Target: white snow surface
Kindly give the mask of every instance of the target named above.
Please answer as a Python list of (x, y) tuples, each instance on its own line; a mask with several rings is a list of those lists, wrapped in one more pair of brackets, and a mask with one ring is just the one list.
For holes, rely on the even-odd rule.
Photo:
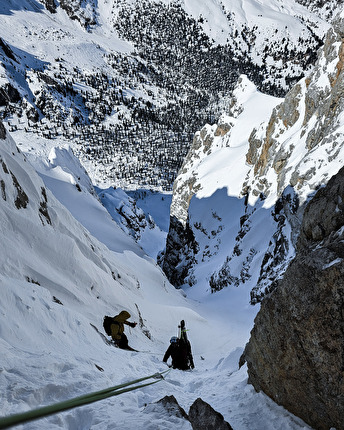
[[(222, 414), (235, 430), (287, 430), (310, 429), (307, 425), (248, 384), (246, 367), (238, 368), (238, 361), (249, 336), (258, 307), (249, 306), (250, 281), (243, 288), (227, 288), (213, 295), (209, 295), (204, 274), (210, 273), (207, 264), (199, 265), (198, 279), (205, 279), (199, 285), (180, 291), (174, 289), (151, 257), (163, 248), (168, 226), (168, 216), (165, 205), (159, 207), (157, 196), (139, 202), (145, 213), (150, 212), (159, 228), (139, 245), (123, 231), (98, 200), (89, 177), (64, 141), (48, 140), (19, 131), (14, 134), (18, 146), (25, 154), (18, 153), (10, 136), (0, 143), (0, 157), (24, 189), (29, 199), (27, 208), (17, 209), (13, 203), (17, 191), (11, 177), (0, 162), (0, 179), (5, 181), (6, 201), (0, 193), (0, 234), (1, 238), (0, 265), (0, 415), (4, 416), (33, 409), (165, 370), (162, 358), (172, 335), (176, 335), (179, 321), (185, 319), (194, 355), (195, 369), (189, 372), (173, 370), (159, 384), (23, 425), (23, 430), (67, 429), (71, 430), (92, 429), (191, 429), (191, 424), (170, 415), (154, 403), (166, 395), (174, 395), (186, 412), (199, 396)], [(113, 0), (99, 0), (99, 26), (87, 33), (76, 21), (71, 21), (61, 9), (54, 15), (45, 12), (35, 0), (1, 0), (0, 34), (7, 35), (6, 42), (28, 53), (26, 60), (28, 74), (33, 63), (53, 62), (62, 52), (65, 60), (91, 72), (106, 67), (101, 46), (124, 53), (132, 53), (132, 45), (114, 37), (110, 22)], [(211, 204), (226, 226), (221, 239), (225, 242), (243, 210), (243, 202), (237, 198), (243, 180), (248, 171), (244, 161), (248, 137), (253, 127), (268, 119), (269, 113), (280, 100), (259, 94), (253, 89), (237, 96), (245, 108), (240, 117), (240, 124), (232, 129), (230, 141), (218, 139), (219, 147), (199, 168), (199, 176), (204, 186), (192, 202), (191, 215), (204, 216), (204, 224), (209, 231), (219, 226), (206, 210)], [(290, 0), (239, 1), (221, 0), (204, 1), (184, 0), (181, 5), (196, 18), (205, 17), (204, 28), (217, 43), (224, 42), (229, 30), (222, 7), (237, 16), (237, 22), (253, 27), (259, 19), (273, 33), (282, 20), (288, 28), (288, 37), (296, 43), (299, 21), (294, 16), (309, 14), (303, 7)], [(106, 345), (90, 323), (101, 329), (104, 314), (113, 315), (123, 309), (129, 310), (133, 322), (143, 318), (144, 327), (126, 330), (131, 346), (143, 352), (128, 352)], [(53, 225), (38, 216), (44, 185), (48, 188), (48, 210)], [(29, 103), (35, 91), (35, 82), (28, 84), (22, 79)], [(266, 246), (263, 234), (255, 238), (258, 251)], [(315, 31), (322, 35), (327, 24), (322, 20)], [(256, 215), (258, 224), (266, 222), (262, 211)], [(216, 257), (220, 265), (226, 255), (219, 253)], [(5, 70), (0, 67), (0, 81), (4, 80)], [(97, 178), (97, 172), (89, 171), (90, 177)], [(152, 339), (146, 337), (143, 330), (148, 330)], [(264, 17), (259, 14), (264, 5)], [(15, 21), (16, 33), (11, 30)]]
[[(155, 402), (167, 395), (174, 395), (186, 412), (199, 396), (222, 415), (235, 429), (266, 430), (309, 429), (304, 423), (248, 384), (246, 367), (238, 368), (238, 361), (248, 339), (258, 307), (249, 306), (249, 288), (226, 289), (204, 300), (202, 291), (189, 298), (171, 286), (153, 259), (145, 255), (141, 248), (116, 225), (94, 193), (88, 177), (68, 147), (54, 148), (47, 159), (35, 158), (36, 171), (25, 156), (17, 151), (13, 139), (8, 136), (0, 145), (0, 178), (5, 184), (6, 199), (0, 198), (0, 233), (1, 237), (0, 268), (1, 297), (0, 304), (0, 415), (5, 416), (33, 409), (122, 383), (167, 369), (162, 358), (172, 335), (177, 335), (179, 320), (185, 319), (194, 355), (195, 369), (187, 372), (173, 370), (158, 384), (25, 424), (23, 429), (141, 429), (191, 429), (190, 422), (171, 416)], [(130, 345), (142, 352), (129, 352), (107, 345), (90, 324), (102, 331), (102, 319), (105, 314), (113, 315), (123, 309), (129, 310), (132, 321), (139, 321), (140, 314), (144, 325), (126, 329)], [(26, 208), (17, 209), (13, 203), (17, 193), (12, 176), (16, 178), (29, 200)], [(51, 226), (39, 213), (43, 186), (48, 186), (47, 205)], [(159, 211), (156, 205), (153, 212), (159, 219)], [(148, 330), (151, 338), (145, 336), (143, 329)]]
[[(296, 43), (298, 34), (306, 30), (297, 17), (302, 16), (305, 20), (312, 15), (306, 8), (292, 0), (283, 1), (275, 0), (239, 0), (235, 1), (229, 0), (214, 0), (199, 3), (197, 0), (184, 0), (185, 9), (188, 13), (196, 18), (201, 16), (205, 18), (205, 22), (203, 27), (207, 34), (218, 43), (226, 43), (227, 38), (231, 30), (227, 15), (234, 15), (239, 32), (242, 24), (251, 28), (257, 25), (264, 27), (264, 37), (272, 36), (277, 28), (281, 28), (280, 23), (283, 22), (284, 26), (283, 36), (289, 36), (292, 43)], [(327, 25), (320, 18), (318, 24), (314, 31), (318, 31), (318, 26), (323, 27)]]

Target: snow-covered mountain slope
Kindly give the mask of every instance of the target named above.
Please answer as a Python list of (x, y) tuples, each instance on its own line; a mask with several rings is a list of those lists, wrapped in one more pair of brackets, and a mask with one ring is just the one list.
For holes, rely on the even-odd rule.
[[(100, 200), (111, 216), (122, 228), (126, 233), (134, 238), (136, 242), (143, 248), (146, 253), (156, 260), (157, 256), (165, 246), (165, 242), (168, 230), (168, 225), (162, 225), (163, 229), (158, 226), (150, 213), (143, 210), (140, 206), (140, 192), (134, 192), (135, 199), (131, 197), (121, 189), (108, 188), (110, 189), (97, 189)], [(171, 200), (171, 194), (166, 194), (149, 191), (142, 191), (142, 197), (144, 201), (149, 200), (152, 210), (156, 204), (159, 209), (158, 213), (164, 214), (165, 220), (169, 219), (169, 204)], [(139, 204), (136, 203), (139, 199)]]
[[(131, 249), (139, 255), (145, 253), (155, 259), (160, 251), (164, 248), (168, 229), (169, 214), (171, 199), (171, 193), (162, 193), (146, 190), (139, 190), (131, 192), (132, 197), (121, 189), (116, 189), (112, 187), (105, 189), (94, 187), (88, 174), (68, 144), (63, 147), (52, 147), (47, 159), (38, 157), (34, 154), (28, 154), (28, 158), (53, 194), (91, 233), (113, 251), (120, 251), (124, 248)], [(126, 234), (118, 232), (120, 227)], [(130, 244), (130, 240), (127, 234), (134, 239)]]
[[(206, 296), (227, 286), (245, 287), (250, 291), (256, 286), (261, 266), (272, 237), (279, 234), (289, 238), (289, 227), (281, 222), (273, 207), (264, 207), (264, 201), (260, 200), (252, 204), (242, 192), (243, 185), (251, 167), (245, 162), (252, 127), (260, 125), (271, 113), (281, 100), (258, 92), (256, 88), (246, 77), (242, 75), (233, 94), (233, 99), (228, 101), (228, 113), (222, 116), (217, 124), (205, 126), (200, 132), (196, 133), (192, 147), (175, 182), (172, 201), (170, 230), (162, 265), (165, 272), (173, 284), (179, 286), (185, 283), (192, 287), (188, 292), (191, 296), (200, 294)], [(287, 260), (294, 254), (291, 246), (284, 256)], [(187, 236), (182, 233), (189, 230)]]
[[(191, 424), (155, 403), (166, 395), (174, 395), (185, 411), (200, 396), (237, 429), (247, 430), (308, 429), (304, 423), (247, 385), (246, 367), (238, 369), (238, 361), (248, 337), (257, 309), (248, 306), (248, 292), (227, 290), (205, 304), (188, 300), (171, 286), (161, 271), (151, 259), (144, 256), (138, 245), (117, 226), (95, 196), (86, 173), (76, 161), (69, 148), (55, 149), (48, 160), (35, 160), (41, 179), (26, 157), (20, 152), (4, 127), (0, 123), (0, 233), (2, 245), (0, 255), (0, 345), (1, 351), (0, 374), (0, 417), (32, 409), (112, 386), (167, 369), (162, 360), (170, 336), (177, 334), (177, 325), (181, 318), (186, 319), (196, 367), (191, 373), (174, 370), (159, 383), (124, 395), (25, 424), (24, 429), (111, 429), (118, 426), (124, 429), (191, 429)], [(102, 331), (102, 319), (105, 314), (112, 315), (125, 308), (139, 324), (136, 328), (126, 330), (131, 346), (145, 352), (127, 352), (107, 345), (90, 324)], [(65, 207), (55, 198), (54, 194), (63, 202)], [(87, 230), (77, 219), (87, 224)]]
[[(88, 308), (86, 313), (91, 317), (90, 321), (98, 326), (104, 312), (114, 312), (124, 306), (127, 298), (131, 304), (130, 312), (137, 315), (137, 308), (132, 304), (135, 300), (140, 308), (140, 301), (145, 295), (145, 283), (150, 279), (148, 289), (159, 301), (160, 289), (153, 293), (157, 285), (161, 285), (162, 299), (166, 293), (163, 303), (176, 299), (180, 306), (186, 301), (170, 287), (159, 269), (153, 261), (144, 256), (142, 249), (113, 222), (99, 201), (84, 189), (79, 189), (70, 182), (70, 178), (62, 177), (60, 168), (55, 180), (61, 183), (52, 182), (52, 176), (42, 176), (59, 198), (59, 189), (64, 188), (63, 197), (71, 212), (58, 202), (26, 160), (25, 156), (18, 151), (8, 133), (6, 139), (1, 141), (1, 232), (2, 236), (1, 269), (2, 278), (9, 278), (30, 290), (35, 289), (38, 296), (42, 293), (52, 298), (54, 296), (64, 303), (66, 313), (69, 305), (74, 312), (80, 305), (80, 312)], [(85, 211), (83, 222), (88, 221), (91, 227), (93, 217), (94, 235), (97, 236), (97, 222), (101, 233), (107, 228), (106, 236), (110, 234), (112, 228), (112, 248), (116, 253), (112, 252), (90, 234), (92, 227), (87, 230), (70, 214), (75, 211), (75, 216)], [(145, 267), (142, 281), (135, 271), (130, 269), (131, 261), (136, 261), (138, 266)], [(3, 334), (10, 339), (10, 333), (4, 327)], [(31, 342), (29, 338), (24, 341)]]
[(304, 6), (308, 9), (315, 12), (318, 15), (322, 17), (326, 20), (331, 21), (335, 15), (341, 11), (343, 6), (343, 0), (297, 0), (298, 3)]
[(163, 263), (164, 270), (175, 285), (201, 283), (204, 290), (215, 291), (225, 286), (247, 284), (254, 288), (253, 301), (272, 288), (275, 282), (282, 274), (292, 256), (304, 205), (317, 188), (328, 181), (343, 165), (343, 102), (341, 90), (343, 84), (342, 51), (343, 17), (338, 17), (334, 24), (334, 30), (330, 30), (312, 73), (302, 80), (281, 100), (259, 94), (254, 86), (243, 76), (228, 106), (228, 112), (213, 126), (207, 125), (196, 135), (193, 144), (175, 183), (171, 211), (171, 227)]
[[(105, 345), (90, 323), (102, 330), (102, 319), (105, 314), (114, 314), (124, 308), (130, 312), (134, 320), (141, 321), (141, 327), (131, 333), (131, 342), (142, 348), (163, 348), (172, 328), (170, 319), (161, 316), (171, 313), (177, 322), (180, 318), (200, 319), (196, 314), (185, 307), (186, 301), (167, 281), (153, 261), (143, 257), (143, 253), (133, 240), (112, 223), (112, 233), (113, 247), (118, 253), (112, 252), (90, 234), (54, 197), (7, 134), (5, 140), (1, 140), (1, 171), (1, 250), (0, 254), (1, 300), (1, 376), (2, 415), (36, 405), (66, 397), (109, 384), (111, 378), (119, 378), (118, 371), (122, 372), (121, 379), (129, 374), (114, 358), (123, 356)], [(84, 206), (78, 208), (79, 214), (86, 210), (89, 224), (96, 213), (97, 220), (93, 219), (93, 226), (105, 228), (110, 234), (110, 215), (105, 222), (106, 212), (93, 196), (93, 205), (84, 189), (79, 190), (65, 178), (59, 179), (64, 189), (64, 197), (73, 208), (84, 199)], [(106, 371), (103, 377), (94, 365), (102, 366)], [(53, 183), (53, 189), (58, 190), (60, 185)], [(23, 389), (26, 394), (20, 394)]]
[(103, 187), (116, 185), (129, 188), (141, 186), (169, 190), (187, 152), (194, 133), (207, 122), (213, 123), (222, 111), (222, 97), (231, 91), (240, 73), (244, 73), (262, 90), (271, 94), (284, 94), (290, 86), (312, 67), (317, 49), (321, 45), (323, 36), (331, 24), (293, 0), (281, 2), (277, 0), (221, 1), (129, 1), (103, 0), (71, 1), (5, 0), (0, 4), (0, 95), (1, 117), (5, 119), (19, 144), (29, 140), (38, 153), (41, 149), (30, 136), (37, 135), (40, 146), (45, 138), (48, 148), (52, 140), (70, 144), (88, 171), (94, 183)]

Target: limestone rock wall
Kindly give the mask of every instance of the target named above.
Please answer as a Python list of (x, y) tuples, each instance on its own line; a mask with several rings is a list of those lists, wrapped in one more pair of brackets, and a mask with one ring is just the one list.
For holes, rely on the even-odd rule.
[(323, 430), (333, 427), (337, 430), (344, 429), (344, 248), (343, 244), (344, 236), (344, 168), (330, 180), (327, 186), (319, 190), (305, 210), (295, 258), (287, 270), (283, 279), (272, 293), (263, 300), (260, 311), (257, 316), (250, 340), (245, 350), (245, 358), (248, 365), (249, 381), (258, 391), (262, 390), (275, 401), (302, 419), (316, 429)]

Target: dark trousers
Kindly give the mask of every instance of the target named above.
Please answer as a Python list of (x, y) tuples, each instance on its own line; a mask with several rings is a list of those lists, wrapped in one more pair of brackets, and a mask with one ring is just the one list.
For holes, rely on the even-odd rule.
[(120, 340), (116, 340), (116, 344), (119, 348), (124, 349), (128, 349), (128, 341), (127, 336), (123, 333)]

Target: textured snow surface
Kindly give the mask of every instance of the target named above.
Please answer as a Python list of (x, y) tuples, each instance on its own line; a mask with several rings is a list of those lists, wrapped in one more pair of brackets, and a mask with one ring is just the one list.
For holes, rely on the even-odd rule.
[[(247, 382), (246, 367), (238, 369), (238, 360), (248, 339), (257, 309), (248, 305), (248, 289), (229, 289), (202, 301), (201, 296), (190, 299), (172, 287), (154, 262), (113, 221), (92, 192), (88, 177), (68, 148), (52, 150), (49, 158), (39, 163), (40, 175), (52, 192), (47, 191), (48, 210), (53, 224), (43, 224), (38, 214), (39, 196), (44, 183), (21, 153), (17, 152), (11, 137), (0, 145), (0, 158), (15, 176), (29, 198), (28, 208), (17, 209), (14, 205), (15, 190), (10, 188), (11, 176), (0, 166), (0, 175), (6, 183), (7, 199), (0, 199), (0, 232), (2, 245), (0, 253), (1, 290), (0, 311), (0, 388), (1, 416), (25, 411), (111, 386), (167, 369), (162, 358), (172, 335), (177, 335), (179, 320), (185, 319), (194, 354), (195, 370), (188, 372), (172, 370), (162, 383), (24, 425), (24, 429), (111, 429), (115, 426), (125, 429), (150, 429), (191, 428), (190, 424), (168, 414), (154, 403), (166, 395), (174, 395), (186, 412), (196, 398), (201, 397), (219, 411), (235, 429), (300, 429), (309, 427), (261, 394), (257, 394)], [(126, 352), (105, 344), (90, 323), (102, 330), (102, 319), (105, 314), (113, 315), (124, 308), (132, 314), (131, 320), (141, 322), (136, 328), (126, 328), (130, 344), (141, 352)], [(156, 204), (153, 212), (160, 218)], [(81, 191), (75, 186), (79, 182)]]
[[(198, 285), (179, 292), (172, 287), (153, 258), (163, 248), (169, 221), (168, 205), (171, 197), (161, 194), (148, 194), (136, 199), (139, 208), (154, 219), (156, 228), (146, 230), (137, 244), (119, 224), (114, 208), (120, 202), (130, 215), (129, 196), (121, 190), (93, 188), (91, 178), (100, 178), (99, 173), (89, 162), (87, 173), (62, 139), (49, 140), (24, 132), (24, 123), (14, 135), (18, 146), (26, 156), (18, 152), (11, 138), (0, 142), (0, 157), (22, 186), (29, 200), (26, 208), (17, 209), (14, 204), (17, 191), (14, 181), (0, 162), (0, 178), (5, 184), (0, 196), (0, 401), (0, 416), (28, 410), (98, 390), (167, 369), (161, 359), (181, 319), (185, 319), (194, 355), (195, 369), (189, 372), (172, 370), (164, 380), (156, 385), (25, 425), (24, 429), (144, 429), (191, 429), (190, 424), (168, 414), (154, 403), (166, 395), (174, 395), (186, 412), (198, 396), (222, 414), (235, 430), (286, 430), (310, 429), (304, 423), (247, 384), (246, 367), (238, 368), (238, 361), (248, 339), (258, 307), (248, 305), (253, 280), (238, 288), (228, 288), (213, 295), (209, 293), (207, 275), (224, 261), (226, 243), (229, 248), (244, 208), (243, 200), (238, 197), (249, 168), (245, 163), (249, 135), (253, 128), (268, 120), (271, 111), (281, 100), (258, 93), (252, 84), (245, 80), (245, 90), (234, 93), (244, 110), (237, 118), (229, 118), (225, 112), (222, 120), (234, 123), (229, 139), (215, 138), (214, 152), (208, 157), (201, 155), (197, 169), (202, 188), (192, 201), (190, 219), (201, 217), (205, 229), (210, 233), (225, 225), (220, 234), (223, 248), (218, 252), (216, 238), (212, 244), (215, 257), (208, 268), (206, 258), (197, 267)], [(109, 23), (113, 1), (99, 0), (99, 26), (88, 33), (61, 10), (55, 15), (47, 14), (37, 1), (1, 0), (0, 35), (7, 34), (6, 43), (24, 52), (28, 76), (32, 67), (41, 67), (59, 57), (60, 51), (86, 72), (104, 67), (103, 51), (100, 46), (123, 53), (133, 53), (132, 45), (115, 37)], [(300, 28), (296, 15), (307, 17), (308, 12), (293, 1), (206, 1), (186, 0), (181, 4), (194, 18), (204, 17), (204, 30), (217, 42), (222, 43), (229, 30), (222, 7), (237, 17), (237, 22), (252, 26), (260, 19), (267, 30), (262, 39), (274, 33), (276, 22), (284, 21), (290, 30), (287, 35), (296, 43)], [(135, 329), (126, 328), (130, 345), (142, 352), (126, 352), (107, 345), (90, 324), (102, 331), (102, 319), (105, 314), (113, 315), (124, 309), (129, 310), (132, 321), (141, 322)], [(267, 200), (252, 217), (256, 226), (261, 226), (260, 234), (247, 233), (242, 245), (244, 251), (236, 263), (238, 272), (253, 245), (258, 256), (254, 272), (258, 273), (271, 228), (269, 223), (271, 202)], [(29, 86), (13, 62), (11, 72), (26, 91), (26, 99), (31, 103), (39, 86), (33, 78)], [(42, 187), (47, 187), (47, 206), (52, 225), (39, 215), (42, 198)], [(304, 152), (301, 143), (290, 163), (296, 163)], [(97, 196), (104, 192), (110, 202), (106, 210)], [(313, 30), (322, 35), (329, 24), (319, 20), (319, 27)], [(0, 83), (6, 82), (6, 70), (0, 66)], [(340, 158), (332, 164), (334, 174)], [(318, 85), (329, 86), (325, 78)], [(214, 132), (214, 126), (208, 125), (209, 133)], [(112, 183), (97, 183), (105, 188)], [(13, 22), (17, 23), (16, 32), (12, 31)], [(259, 16), (264, 5), (264, 17)], [(202, 232), (198, 232), (203, 247)], [(326, 173), (333, 173), (327, 166)]]

